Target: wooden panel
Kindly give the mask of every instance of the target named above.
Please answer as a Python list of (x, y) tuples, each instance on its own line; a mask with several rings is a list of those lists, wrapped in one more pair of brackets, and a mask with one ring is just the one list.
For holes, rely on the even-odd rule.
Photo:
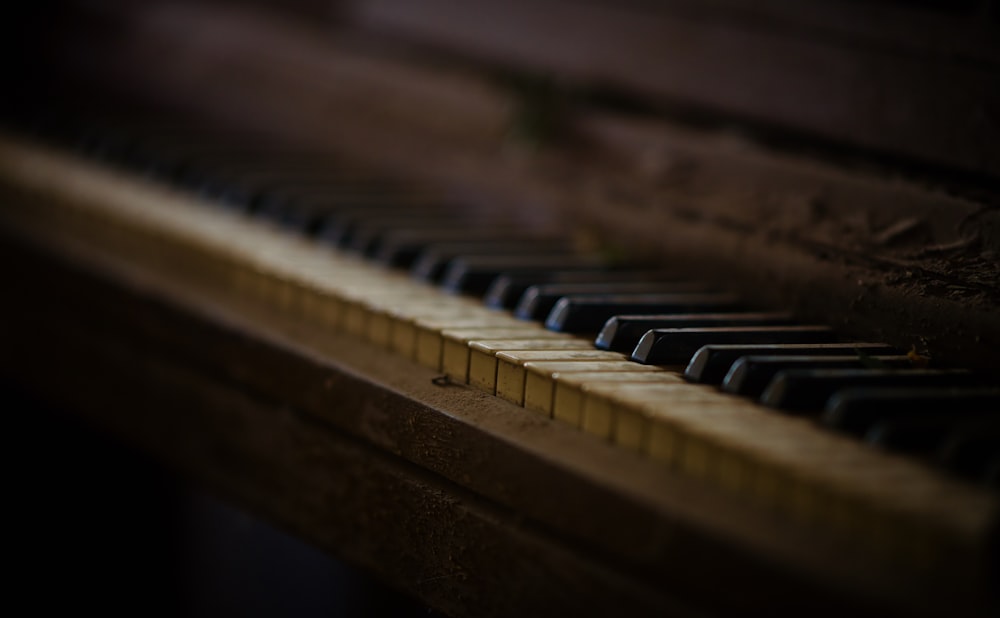
[[(866, 3), (823, 3), (812, 12), (795, 2), (775, 3), (756, 9), (750, 3), (716, 2), (710, 7), (693, 8), (688, 2), (624, 3), (518, 0), (504, 3), (388, 0), (368, 0), (358, 3), (356, 19), (369, 28), (423, 44), (528, 71), (550, 73), (567, 82), (606, 86), (752, 123), (760, 123), (851, 146), (994, 176), (1000, 174), (1000, 131), (994, 111), (1000, 107), (1000, 77), (995, 50), (996, 28), (976, 20), (974, 15), (929, 15), (867, 8)], [(851, 19), (870, 25), (850, 28)]]

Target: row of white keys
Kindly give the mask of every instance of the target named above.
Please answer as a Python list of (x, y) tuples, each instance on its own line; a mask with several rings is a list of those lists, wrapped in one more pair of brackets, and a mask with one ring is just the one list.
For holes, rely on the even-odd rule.
[[(54, 197), (49, 207), (71, 215), (68, 219), (93, 241), (146, 251), (150, 259), (170, 258), (192, 251), (218, 262), (204, 276), (217, 277), (216, 283), (285, 304), (334, 328), (353, 332), (441, 370), (449, 343), (465, 342), (469, 361), (459, 352), (453, 372), (472, 385), (551, 414), (703, 480), (813, 524), (840, 527), (889, 551), (929, 560), (957, 551), (967, 556), (981, 546), (997, 514), (997, 497), (943, 476), (911, 460), (882, 453), (803, 421), (774, 414), (749, 402), (700, 386), (680, 382), (676, 373), (627, 363), (622, 355), (593, 350), (588, 341), (548, 334), (542, 328), (486, 309), (467, 299), (439, 294), (404, 277), (324, 249), (305, 240), (237, 215), (208, 208), (196, 201), (32, 149), (18, 149), (12, 169), (9, 144), (0, 145), (3, 169), (44, 197)], [(52, 178), (69, 179), (66, 183), (50, 184)], [(444, 332), (463, 332), (450, 339)]]
[(612, 389), (596, 386), (590, 393), (592, 400), (602, 399), (613, 419), (614, 442), (676, 467), (683, 473), (744, 496), (805, 523), (857, 534), (884, 552), (924, 561), (925, 566), (958, 550), (967, 555), (977, 552), (999, 509), (995, 496), (954, 481), (914, 460), (883, 453), (847, 437), (817, 429), (810, 421), (777, 415), (752, 403), (694, 384), (660, 385), (631, 383)]
[[(507, 328), (445, 329), (441, 334), (443, 345), (441, 370), (453, 382), (478, 386), (485, 381), (478, 377), (475, 381), (470, 378), (470, 370), (473, 342), (484, 348), (496, 346), (511, 350), (530, 349), (588, 349), (586, 342), (571, 336), (541, 329), (536, 324), (525, 322), (515, 327)], [(489, 391), (495, 394), (495, 362), (493, 372)], [(477, 365), (477, 371), (482, 371)]]

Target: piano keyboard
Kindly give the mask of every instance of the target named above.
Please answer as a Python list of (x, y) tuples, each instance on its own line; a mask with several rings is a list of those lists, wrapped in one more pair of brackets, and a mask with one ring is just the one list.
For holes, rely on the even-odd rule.
[[(353, 174), (324, 183), (324, 175), (306, 174), (296, 192), (314, 198), (283, 209), (279, 191), (270, 203), (258, 194), (258, 217), (239, 207), (254, 195), (254, 187), (201, 182), (202, 195), (157, 181), (151, 164), (144, 170), (153, 180), (92, 163), (7, 135), (0, 142), (1, 183), (30, 199), (31, 208), (2, 208), (4, 226), (37, 237), (66, 234), (149, 267), (167, 269), (275, 306), (311, 326), (350, 334), (430, 369), (438, 379), (481, 390), (642, 455), (804, 525), (870, 545), (872, 553), (931, 566), (944, 560), (982, 560), (997, 517), (997, 495), (985, 487), (1000, 477), (995, 418), (1000, 392), (984, 378), (963, 372), (913, 369), (913, 355), (876, 342), (842, 342), (825, 326), (794, 324), (787, 315), (761, 312), (711, 285), (681, 281), (660, 272), (628, 270), (592, 254), (573, 252), (573, 240), (545, 231), (528, 240), (512, 238), (515, 225), (493, 211), (480, 219), (496, 233), (474, 232), (475, 218), (455, 224), (447, 207), (428, 207), (428, 216), (399, 215), (438, 202), (430, 191), (389, 208), (398, 192), (380, 193)], [(936, 446), (974, 482), (947, 475), (924, 460), (874, 448), (855, 435), (886, 444), (911, 444), (954, 430), (954, 438)], [(384, 206), (385, 220), (358, 224), (353, 236), (322, 217), (338, 211), (322, 202), (356, 191), (357, 201)], [(225, 152), (209, 155), (250, 178), (260, 161), (251, 155), (242, 163)], [(418, 279), (385, 263), (437, 274), (438, 284)], [(281, 175), (256, 172), (268, 187), (291, 182)], [(391, 252), (379, 237), (387, 228), (400, 250)], [(332, 245), (350, 236), (354, 252)], [(969, 436), (962, 424), (989, 428)], [(963, 423), (945, 422), (957, 407)], [(392, 227), (402, 218), (410, 232)], [(430, 232), (448, 221), (447, 232)], [(462, 253), (479, 245), (482, 253)]]

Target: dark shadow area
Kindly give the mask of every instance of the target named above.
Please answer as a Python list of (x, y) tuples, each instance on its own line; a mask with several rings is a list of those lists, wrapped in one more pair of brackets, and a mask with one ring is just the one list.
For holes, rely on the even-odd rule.
[(7, 384), (0, 384), (8, 425), (4, 440), (7, 454), (7, 564), (15, 574), (7, 588), (15, 593), (8, 606), (22, 605), (35, 614), (91, 610), (103, 615), (190, 616), (424, 616), (435, 613), (375, 580), (263, 522), (201, 493), (152, 461), (64, 413), (39, 403)]

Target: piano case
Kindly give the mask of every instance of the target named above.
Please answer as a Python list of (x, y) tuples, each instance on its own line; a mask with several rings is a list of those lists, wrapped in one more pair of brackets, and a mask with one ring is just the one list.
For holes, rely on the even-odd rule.
[(768, 445), (748, 420), (726, 434), (727, 405), (713, 389), (704, 399), (723, 424), (706, 428), (704, 461), (693, 432), (683, 459), (657, 451), (658, 411), (642, 416), (637, 442), (594, 432), (471, 387), (415, 351), (404, 354), (373, 325), (389, 311), (374, 300), (402, 283), (368, 265), (323, 266), (320, 250), (259, 221), (206, 207), (206, 197), (180, 192), (116, 165), (115, 156), (86, 158), (37, 139), (42, 124), (92, 123), (90, 136), (141, 128), (154, 136), (180, 131), (339, 161), (475, 208), (499, 210), (528, 226), (558, 230), (579, 247), (704, 281), (760, 306), (833, 327), (846, 341), (883, 342), (919, 363), (977, 370), (986, 388), (994, 387), (999, 336), (996, 191), (1000, 168), (997, 9), (992, 2), (686, 2), (364, 0), (338, 3), (63, 3), (25, 11), (8, 56), (14, 76), (0, 148), (2, 267), (6, 282), (0, 366), (4, 382), (82, 418), (195, 482), (449, 615), (660, 615), (727, 614), (994, 615), (996, 488), (946, 475), (921, 459), (886, 452), (732, 396), (732, 409), (810, 452), (798, 470), (794, 444)]

